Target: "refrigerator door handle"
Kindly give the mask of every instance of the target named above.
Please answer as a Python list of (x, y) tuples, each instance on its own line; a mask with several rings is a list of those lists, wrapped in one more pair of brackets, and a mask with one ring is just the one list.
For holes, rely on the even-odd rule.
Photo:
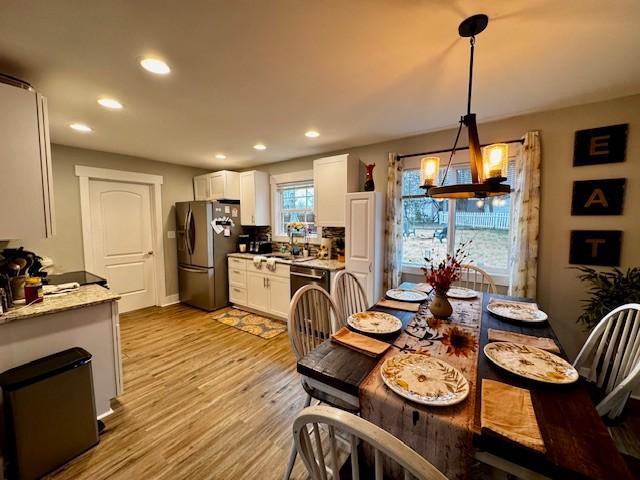
[(193, 273), (204, 273), (204, 274), (208, 273), (208, 269), (201, 269), (179, 266), (178, 268), (181, 270)]
[(190, 235), (190, 230), (191, 226), (192, 218), (193, 215), (191, 210), (189, 209), (186, 216), (185, 225), (185, 238), (187, 246), (187, 250), (190, 255), (194, 254), (193, 253), (193, 250), (192, 239)]

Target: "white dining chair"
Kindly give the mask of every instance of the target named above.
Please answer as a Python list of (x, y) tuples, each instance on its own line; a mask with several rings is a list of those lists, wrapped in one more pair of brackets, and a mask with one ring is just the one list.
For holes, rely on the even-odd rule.
[[(296, 447), (312, 480), (327, 480), (329, 470), (336, 473), (331, 476), (334, 480), (339, 480), (340, 467), (338, 459), (337, 435), (341, 434), (350, 440), (351, 468), (351, 478), (355, 480), (366, 477), (361, 477), (360, 461), (358, 453), (358, 445), (362, 443), (372, 447), (376, 480), (383, 478), (383, 464), (385, 457), (397, 463), (404, 470), (404, 479), (408, 480), (411, 475), (420, 480), (447, 480), (444, 475), (425, 459), (400, 440), (379, 427), (355, 415), (327, 406), (315, 406), (306, 408), (299, 413), (293, 424), (293, 433)], [(320, 426), (328, 430), (328, 435), (324, 437), (328, 447), (323, 446)], [(328, 467), (325, 460), (327, 453), (329, 457)]]
[(605, 316), (594, 328), (575, 360), (574, 366), (582, 376), (604, 391), (606, 395), (598, 404), (596, 408), (599, 414), (613, 419), (621, 414), (627, 401), (633, 390), (640, 382), (640, 304), (627, 304), (616, 308)]
[[(297, 290), (291, 301), (288, 322), (288, 331), (290, 344), (297, 361), (298, 361), (330, 337), (336, 331), (335, 320), (337, 316), (337, 309), (330, 295), (321, 287), (314, 285), (307, 285)], [(356, 411), (353, 406), (337, 398), (315, 389), (303, 379), (302, 385), (306, 393), (304, 407), (308, 407), (314, 398), (319, 401), (349, 411)], [(284, 478), (288, 480), (294, 465), (297, 451), (294, 444), (292, 448)]]
[(369, 307), (369, 305), (365, 291), (355, 275), (342, 269), (336, 276), (334, 280), (333, 291), (333, 298), (338, 311), (338, 323), (340, 327), (346, 325), (346, 319), (354, 313), (366, 311)]
[(454, 283), (455, 285), (477, 291), (487, 293), (497, 293), (497, 288), (494, 279), (485, 271), (471, 264), (461, 264), (459, 269), (460, 271), (460, 279)]

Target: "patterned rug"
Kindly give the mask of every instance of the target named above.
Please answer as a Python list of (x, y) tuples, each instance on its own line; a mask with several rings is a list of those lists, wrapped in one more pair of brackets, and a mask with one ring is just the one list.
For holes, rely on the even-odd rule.
[(213, 316), (214, 319), (224, 324), (265, 339), (271, 339), (287, 330), (287, 324), (281, 321), (274, 320), (234, 308), (231, 308), (223, 312)]

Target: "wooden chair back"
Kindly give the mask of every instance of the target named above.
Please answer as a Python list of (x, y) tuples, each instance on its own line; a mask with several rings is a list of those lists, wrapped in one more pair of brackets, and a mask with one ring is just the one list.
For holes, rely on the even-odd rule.
[(352, 273), (342, 270), (336, 276), (334, 280), (333, 293), (333, 298), (338, 311), (338, 324), (340, 327), (346, 325), (346, 319), (354, 313), (366, 311), (369, 307), (369, 303), (364, 289), (356, 277)]
[[(375, 479), (383, 479), (383, 460), (385, 456), (397, 463), (404, 471), (404, 480), (409, 479), (411, 475), (421, 480), (446, 480), (446, 477), (425, 459), (397, 438), (375, 425), (357, 416), (332, 407), (324, 406), (315, 406), (306, 408), (300, 412), (294, 422), (293, 431), (296, 447), (312, 480), (328, 480), (327, 471), (340, 472), (336, 439), (336, 432), (340, 432), (349, 440), (351, 453), (351, 479), (360, 480), (360, 462), (358, 456), (358, 443), (366, 443), (374, 452)], [(323, 445), (319, 426), (327, 426), (328, 432), (324, 442), (329, 444), (327, 450)], [(326, 465), (325, 452), (327, 452), (330, 465)], [(339, 480), (338, 472), (330, 477)]]
[(481, 292), (488, 293), (497, 293), (497, 288), (494, 280), (487, 272), (473, 265), (467, 264), (462, 264), (460, 267), (460, 279), (455, 284), (455, 285)]
[(334, 322), (337, 317), (336, 306), (328, 293), (320, 287), (315, 285), (306, 285), (298, 290), (291, 299), (288, 321), (288, 332), (291, 345), (295, 355), (298, 360), (326, 340), (335, 330)]
[(588, 380), (594, 383), (606, 393), (605, 398), (596, 407), (601, 416), (607, 415), (611, 418), (615, 418), (621, 414), (628, 398), (631, 394), (636, 382), (640, 380), (640, 304), (626, 304), (615, 309), (605, 316), (592, 331), (574, 362), (574, 367)]

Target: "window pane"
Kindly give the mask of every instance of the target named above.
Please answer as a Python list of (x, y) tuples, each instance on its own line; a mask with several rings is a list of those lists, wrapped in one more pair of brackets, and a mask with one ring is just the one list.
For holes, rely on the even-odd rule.
[(483, 269), (495, 272), (505, 272), (508, 266), (509, 246), (509, 233), (511, 200), (509, 196), (503, 196), (484, 200), (472, 199), (456, 200), (456, 223), (455, 244), (456, 248), (466, 242), (470, 242), (466, 249), (471, 263)]
[(420, 174), (419, 169), (408, 169), (403, 171), (402, 195), (424, 195), (424, 190), (420, 189)]
[(403, 199), (403, 263), (421, 266), (425, 265), (425, 257), (432, 259), (440, 259), (446, 257), (447, 247), (447, 240), (448, 200), (438, 201), (424, 197), (425, 198)]

